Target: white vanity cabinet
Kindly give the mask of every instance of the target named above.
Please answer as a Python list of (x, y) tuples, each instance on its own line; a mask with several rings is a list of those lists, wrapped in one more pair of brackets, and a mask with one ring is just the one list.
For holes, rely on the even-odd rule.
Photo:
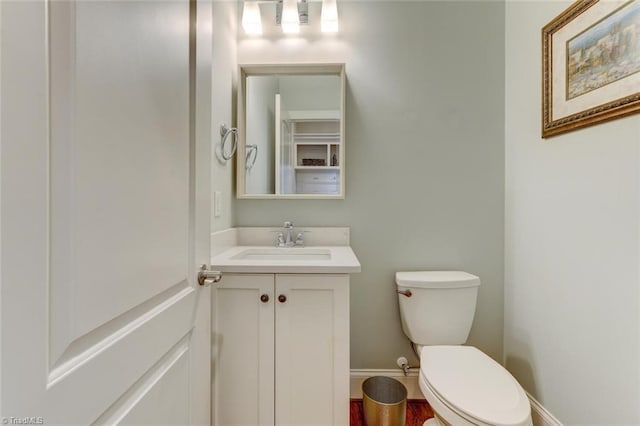
[(260, 274), (226, 273), (216, 290), (214, 310), (216, 328), (214, 336), (215, 425), (347, 425), (349, 421), (349, 274)]

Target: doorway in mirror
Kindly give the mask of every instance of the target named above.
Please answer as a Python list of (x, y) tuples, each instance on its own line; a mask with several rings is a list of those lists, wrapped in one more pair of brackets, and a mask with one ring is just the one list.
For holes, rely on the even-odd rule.
[(280, 174), (280, 193), (285, 194), (297, 193), (302, 194), (338, 194), (340, 186), (340, 126), (339, 111), (329, 111), (289, 111), (286, 119), (281, 122), (282, 132), (282, 148), (279, 162)]

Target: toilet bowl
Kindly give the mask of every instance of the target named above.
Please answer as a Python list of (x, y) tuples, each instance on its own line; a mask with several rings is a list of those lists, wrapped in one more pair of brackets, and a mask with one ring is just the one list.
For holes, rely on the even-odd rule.
[(478, 277), (461, 271), (396, 272), (396, 279), (403, 330), (419, 353), (420, 359), (419, 385), (422, 392), (434, 411), (435, 419), (428, 420), (424, 425), (532, 426), (530, 403), (526, 394), (514, 377), (499, 364), (473, 346), (461, 346), (466, 342), (473, 320), (480, 281)]
[(526, 394), (516, 380), (501, 366), (474, 346), (429, 346), (422, 349), (419, 381), (420, 389), (438, 416), (433, 424), (470, 425), (531, 426), (530, 405)]

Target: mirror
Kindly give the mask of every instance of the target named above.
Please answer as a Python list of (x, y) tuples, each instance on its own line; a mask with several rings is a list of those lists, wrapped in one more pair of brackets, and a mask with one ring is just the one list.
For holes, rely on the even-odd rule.
[(239, 70), (238, 113), (237, 198), (344, 198), (344, 160), (345, 156), (344, 121), (345, 77), (343, 64), (302, 64), (298, 65), (241, 65)]

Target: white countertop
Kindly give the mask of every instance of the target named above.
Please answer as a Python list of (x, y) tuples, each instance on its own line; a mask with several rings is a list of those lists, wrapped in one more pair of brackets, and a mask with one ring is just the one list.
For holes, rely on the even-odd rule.
[[(210, 266), (223, 272), (250, 273), (355, 273), (361, 272), (361, 265), (350, 246), (310, 246), (303, 248), (287, 248), (279, 249), (272, 246), (234, 246), (212, 257)], [(242, 253), (248, 250), (281, 250), (285, 251), (306, 250), (304, 249), (328, 250), (331, 254), (329, 259), (311, 259), (301, 255), (301, 259), (293, 259), (290, 255), (285, 259), (277, 259), (277, 255), (273, 259), (237, 258)]]

